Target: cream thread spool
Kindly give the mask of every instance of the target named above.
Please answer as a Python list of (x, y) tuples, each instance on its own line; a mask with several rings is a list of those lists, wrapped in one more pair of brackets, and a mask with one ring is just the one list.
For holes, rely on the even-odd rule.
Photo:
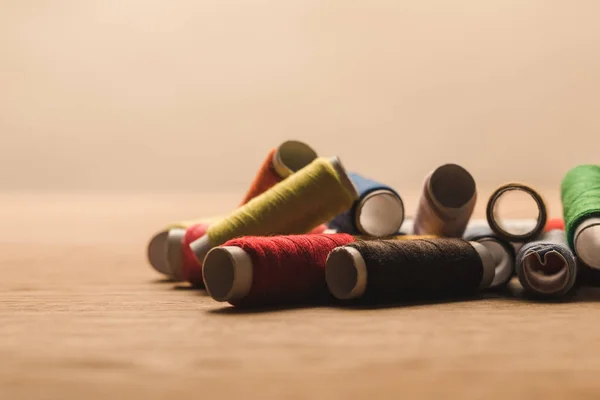
[(446, 237), (462, 237), (473, 211), (477, 197), (476, 184), (471, 174), (462, 167), (455, 164), (446, 164), (439, 167), (427, 177), (425, 183), (417, 211), (414, 220), (414, 233), (424, 235), (428, 234)]

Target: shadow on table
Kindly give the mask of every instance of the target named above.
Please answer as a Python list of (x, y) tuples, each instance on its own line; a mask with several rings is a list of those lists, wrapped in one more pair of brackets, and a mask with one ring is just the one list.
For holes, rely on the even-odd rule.
[(272, 313), (303, 309), (308, 309), (327, 308), (331, 305), (325, 304), (316, 304), (313, 303), (309, 304), (280, 305), (276, 306), (252, 307), (245, 308), (241, 307), (237, 307), (230, 305), (220, 308), (207, 310), (206, 312), (210, 314), (221, 315), (242, 315), (249, 314)]

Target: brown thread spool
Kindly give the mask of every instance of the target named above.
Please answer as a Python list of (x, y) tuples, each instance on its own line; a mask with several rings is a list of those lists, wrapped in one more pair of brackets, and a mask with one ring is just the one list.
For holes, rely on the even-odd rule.
[(446, 164), (439, 167), (427, 177), (414, 220), (414, 234), (429, 234), (446, 237), (462, 237), (473, 211), (477, 197), (476, 184), (471, 174), (462, 167), (455, 164)]
[[(525, 242), (539, 235), (543, 230), (546, 224), (547, 218), (547, 209), (544, 201), (541, 195), (531, 187), (527, 185), (519, 183), (508, 183), (501, 186), (491, 195), (486, 208), (486, 215), (488, 223), (493, 232), (500, 237), (511, 242)], [(498, 206), (502, 197), (512, 191), (517, 191), (522, 192), (530, 196), (535, 203), (538, 210), (538, 214), (536, 219), (536, 223), (533, 229), (527, 230), (521, 233), (514, 233), (510, 232), (504, 227), (501, 219), (498, 214)]]
[(347, 300), (363, 298), (367, 301), (386, 302), (415, 297), (466, 294), (476, 290), (489, 287), (494, 278), (495, 262), (487, 248), (478, 242), (469, 242), (459, 239), (441, 239), (406, 241), (401, 242), (386, 240), (359, 242), (336, 248), (330, 253), (326, 265), (326, 282), (331, 293), (340, 300)]

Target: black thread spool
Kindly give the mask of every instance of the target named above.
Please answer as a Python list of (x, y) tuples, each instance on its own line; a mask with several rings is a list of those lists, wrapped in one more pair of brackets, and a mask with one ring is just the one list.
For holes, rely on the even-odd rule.
[(489, 287), (494, 288), (505, 286), (511, 279), (515, 271), (515, 249), (511, 243), (493, 233), (493, 232), (487, 225), (468, 227), (464, 237), (465, 240), (478, 242), (487, 248), (495, 262), (495, 275), (493, 280)]
[(561, 230), (553, 230), (543, 234), (539, 239), (525, 244), (518, 253), (516, 269), (520, 282), (526, 292), (541, 297), (560, 297), (566, 295), (575, 285), (578, 270), (576, 258), (568, 244), (566, 233)]
[(447, 239), (440, 238), (405, 241), (383, 240), (359, 241), (334, 249), (329, 255), (326, 265), (326, 281), (330, 292), (338, 299), (345, 300), (359, 299), (369, 303), (384, 303), (412, 299), (435, 299), (473, 294), (479, 289), (488, 288), (494, 278), (495, 268), (494, 259), (485, 246), (476, 242), (468, 242), (461, 239)]
[[(543, 230), (547, 220), (547, 209), (544, 201), (542, 197), (536, 190), (529, 186), (519, 183), (508, 183), (501, 186), (490, 196), (486, 210), (486, 217), (491, 230), (497, 235), (511, 242), (524, 243), (538, 236)], [(511, 193), (519, 192), (528, 195), (533, 201), (537, 209), (537, 216), (535, 216), (536, 223), (532, 228), (521, 231), (512, 229), (505, 224), (499, 212), (499, 207), (501, 200)]]

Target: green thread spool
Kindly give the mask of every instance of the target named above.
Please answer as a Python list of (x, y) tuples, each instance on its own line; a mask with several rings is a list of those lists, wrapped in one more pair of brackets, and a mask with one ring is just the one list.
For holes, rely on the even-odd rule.
[(568, 241), (570, 246), (584, 263), (593, 268), (600, 269), (600, 165), (580, 165), (568, 171), (562, 181), (561, 188), (561, 197), (563, 208), (563, 214)]
[(245, 236), (266, 236), (284, 234), (300, 234), (308, 232), (313, 228), (330, 220), (337, 215), (351, 208), (358, 195), (356, 189), (348, 177), (339, 159), (335, 157), (331, 159), (318, 158), (309, 165), (250, 201), (220, 221), (211, 225), (204, 236), (189, 245), (201, 263), (208, 251), (212, 248), (235, 238)]

